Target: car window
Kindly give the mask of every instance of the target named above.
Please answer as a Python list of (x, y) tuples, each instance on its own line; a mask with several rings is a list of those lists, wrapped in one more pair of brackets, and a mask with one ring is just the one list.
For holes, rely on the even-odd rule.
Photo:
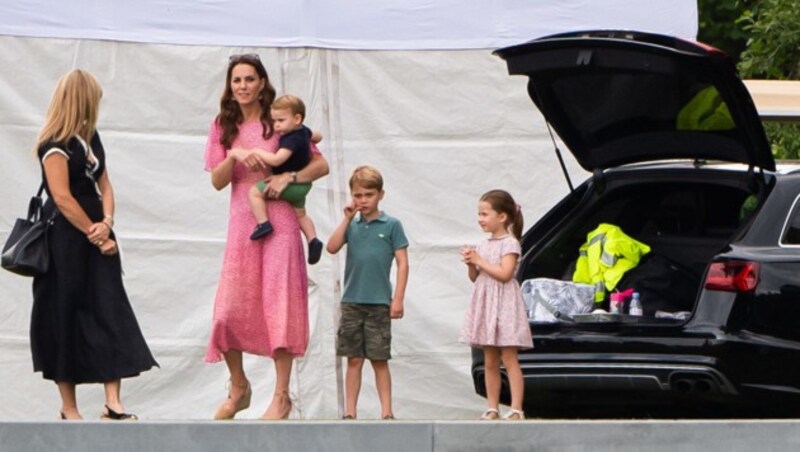
[(729, 130), (735, 127), (734, 123), (727, 105), (723, 100), (718, 90), (714, 86), (710, 86), (703, 89), (692, 98), (687, 104), (682, 107), (677, 116), (677, 129), (682, 130), (705, 131), (720, 130)]
[[(647, 217), (640, 234), (646, 236), (715, 237), (728, 237), (741, 225), (741, 208), (745, 203), (747, 193), (734, 188), (699, 184), (683, 184), (678, 187), (657, 186), (658, 192), (651, 192), (647, 200), (657, 207)], [(629, 209), (629, 211), (645, 214), (647, 210), (637, 209)]]
[(781, 242), (781, 244), (788, 245), (800, 245), (800, 203), (797, 202), (799, 198), (795, 200), (794, 206), (788, 218), (788, 219)]

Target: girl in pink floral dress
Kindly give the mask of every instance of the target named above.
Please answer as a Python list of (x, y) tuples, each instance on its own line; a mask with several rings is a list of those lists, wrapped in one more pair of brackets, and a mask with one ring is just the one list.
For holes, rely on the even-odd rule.
[(491, 190), (480, 198), (478, 208), (478, 222), (482, 230), (490, 234), (489, 238), (479, 244), (476, 249), (465, 247), (461, 249), (462, 261), (468, 266), (468, 276), (474, 283), (470, 305), (464, 319), (460, 341), (474, 347), (482, 348), (484, 352), (485, 380), (488, 408), (479, 418), (488, 420), (500, 418), (499, 403), (501, 384), (500, 363), (504, 366), (508, 377), (511, 395), (511, 408), (504, 419), (519, 420), (524, 419), (522, 408), (524, 392), (524, 383), (518, 359), (518, 349), (533, 347), (531, 332), (518, 282), (515, 277), (520, 251), (519, 239), (522, 231), (523, 220), (519, 207), (509, 193), (501, 190)]
[[(224, 258), (215, 301), (211, 333), (205, 362), (217, 362), (224, 358), (230, 373), (230, 389), (227, 398), (218, 408), (214, 419), (232, 419), (236, 413), (249, 407), (252, 391), (242, 365), (242, 352), (271, 357), (275, 362), (276, 384), (273, 398), (262, 419), (283, 419), (288, 417), (292, 407), (288, 392), (293, 358), (304, 354), (308, 343), (307, 273), (299, 227), (293, 208), (288, 202), (276, 199), (293, 177), (289, 173), (270, 178), (267, 195), (274, 200), (266, 203), (275, 232), (265, 241), (254, 242), (248, 238), (255, 224), (248, 201), (248, 189), (265, 176), (271, 167), (259, 157), (258, 149), (276, 152), (279, 138), (273, 134), (270, 107), (276, 95), (258, 55), (233, 55), (229, 62), (220, 113), (211, 125), (205, 152), (205, 169), (211, 173), (212, 185), (218, 190), (231, 186), (230, 218)], [(328, 173), (327, 164), (315, 148), (311, 163), (295, 175), (298, 182), (310, 182)]]

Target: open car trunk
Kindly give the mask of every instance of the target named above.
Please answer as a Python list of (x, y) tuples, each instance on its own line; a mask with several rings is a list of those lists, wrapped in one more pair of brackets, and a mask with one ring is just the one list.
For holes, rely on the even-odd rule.
[[(765, 199), (765, 190), (757, 190), (763, 182), (763, 170), (775, 171), (775, 161), (754, 104), (731, 59), (721, 51), (705, 45), (671, 37), (626, 30), (584, 30), (543, 37), (494, 52), (506, 61), (510, 74), (527, 76), (529, 97), (583, 169), (594, 176), (569, 195), (523, 238), (523, 255), (519, 273), (526, 303), (549, 307), (541, 316), (558, 324), (611, 322), (635, 325), (682, 322), (692, 314), (705, 271), (712, 258), (733, 242), (747, 223), (746, 207), (759, 202), (749, 196), (753, 192)], [(612, 289), (633, 289), (640, 293), (644, 317), (585, 315), (589, 311), (609, 308), (607, 302), (594, 303), (598, 271), (587, 271), (588, 287), (558, 282), (571, 279), (581, 245), (587, 242), (587, 234), (603, 223), (619, 226), (625, 234), (649, 246), (652, 250), (618, 281), (615, 275), (604, 282)], [(601, 269), (605, 258), (618, 271), (626, 261), (614, 261), (605, 248), (599, 253), (595, 241), (589, 263)], [(548, 304), (541, 300), (567, 301), (588, 299), (588, 305)], [(706, 165), (709, 161), (742, 164), (735, 169)]]
[[(732, 242), (746, 225), (759, 200), (751, 194), (752, 179), (743, 171), (696, 169), (688, 165), (683, 169), (671, 167), (668, 172), (655, 169), (629, 169), (607, 173), (602, 184), (588, 180), (531, 229), (523, 239), (523, 256), (518, 274), (533, 321), (585, 324), (608, 322), (636, 324), (678, 324), (687, 319), (694, 307), (708, 263)], [(587, 241), (587, 235), (602, 222), (619, 226), (625, 234), (649, 246), (652, 250), (632, 269), (627, 271), (614, 290), (633, 289), (640, 293), (644, 316), (636, 318), (626, 315), (588, 314), (597, 309), (609, 310), (609, 296), (601, 303), (586, 300), (586, 291), (582, 292), (582, 303), (548, 303), (544, 315), (535, 315), (529, 280), (544, 279), (572, 281), (580, 246)], [(760, 190), (762, 200), (766, 195), (765, 190)], [(626, 303), (623, 314), (628, 312)]]

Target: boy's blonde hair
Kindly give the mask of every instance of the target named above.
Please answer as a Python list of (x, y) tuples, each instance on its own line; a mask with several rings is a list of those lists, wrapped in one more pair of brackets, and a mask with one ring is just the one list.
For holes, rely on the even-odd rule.
[(289, 110), (292, 115), (300, 114), (301, 120), (305, 120), (306, 109), (302, 100), (296, 96), (287, 94), (279, 97), (272, 103), (271, 108), (277, 110)]
[(379, 191), (383, 191), (383, 179), (381, 173), (374, 167), (367, 165), (362, 165), (353, 170), (349, 183), (350, 189), (353, 190), (356, 185), (363, 188), (370, 189), (376, 189)]
[(49, 141), (64, 142), (77, 134), (88, 142), (95, 133), (99, 110), (99, 105), (102, 94), (102, 89), (93, 75), (85, 70), (75, 69), (62, 76), (58, 81), (51, 99), (44, 124), (37, 137), (34, 153), (43, 144)]

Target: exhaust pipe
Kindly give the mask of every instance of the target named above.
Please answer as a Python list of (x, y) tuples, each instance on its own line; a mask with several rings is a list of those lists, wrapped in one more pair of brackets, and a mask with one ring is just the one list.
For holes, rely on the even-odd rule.
[(671, 387), (674, 391), (682, 394), (699, 393), (706, 394), (719, 391), (716, 383), (711, 379), (703, 377), (685, 377), (681, 378), (675, 379), (671, 385)]
[(702, 378), (696, 380), (695, 384), (695, 388), (697, 392), (704, 393), (709, 393), (713, 391), (714, 387), (714, 383), (708, 379)]
[(694, 381), (685, 378), (676, 380), (673, 384), (674, 390), (679, 393), (686, 394), (690, 393), (694, 391), (695, 387)]

